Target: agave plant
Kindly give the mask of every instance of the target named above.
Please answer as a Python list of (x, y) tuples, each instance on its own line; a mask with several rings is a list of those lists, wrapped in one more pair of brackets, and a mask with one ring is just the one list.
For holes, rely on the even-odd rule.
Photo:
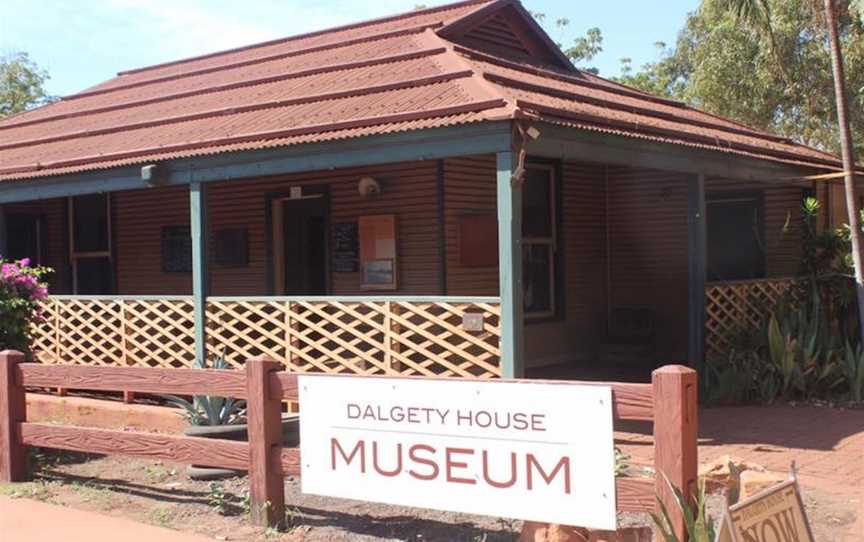
[(864, 349), (860, 345), (853, 349), (851, 345), (847, 342), (845, 346), (844, 356), (841, 359), (841, 368), (850, 389), (850, 396), (853, 401), (860, 401), (864, 400)]
[[(669, 479), (663, 475), (667, 485), (674, 495), (677, 509), (683, 515), (687, 534), (687, 539), (691, 542), (714, 542), (716, 535), (714, 522), (708, 515), (706, 509), (707, 500), (704, 480), (700, 481), (691, 503), (689, 503), (681, 490), (673, 485)], [(675, 532), (669, 511), (664, 502), (659, 497), (657, 498), (662, 515), (651, 513), (652, 519), (656, 526), (658, 531), (664, 542), (681, 542)]]
[[(185, 410), (186, 417), (192, 425), (201, 426), (215, 426), (235, 424), (242, 422), (242, 415), (246, 405), (244, 401), (218, 396), (194, 395), (191, 402), (181, 397), (169, 395), (163, 397), (171, 403), (176, 405)], [(215, 359), (209, 368), (204, 360), (196, 361), (195, 367), (199, 369), (229, 369), (230, 367), (222, 355)]]

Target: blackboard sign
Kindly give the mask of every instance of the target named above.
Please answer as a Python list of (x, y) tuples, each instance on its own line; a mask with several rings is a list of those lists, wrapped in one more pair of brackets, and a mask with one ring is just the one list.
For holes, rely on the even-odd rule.
[(192, 242), (190, 230), (189, 226), (164, 226), (161, 230), (161, 249), (162, 271), (169, 273), (188, 273), (192, 271)]
[(333, 236), (332, 264), (332, 272), (349, 273), (358, 272), (359, 243), (358, 245), (358, 226), (356, 222), (333, 223)]

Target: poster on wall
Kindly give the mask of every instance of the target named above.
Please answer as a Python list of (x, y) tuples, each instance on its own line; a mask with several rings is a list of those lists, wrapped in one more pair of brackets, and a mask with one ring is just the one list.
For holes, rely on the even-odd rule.
[(331, 375), (299, 375), (299, 402), (305, 406), (301, 422), (301, 480), (303, 493), (442, 510), (612, 530), (616, 527), (616, 491), (611, 388), (604, 386), (520, 382), (378, 378)]
[(395, 290), (397, 286), (397, 259), (396, 222), (395, 215), (361, 216), (358, 221), (360, 242), (361, 288), (375, 290)]

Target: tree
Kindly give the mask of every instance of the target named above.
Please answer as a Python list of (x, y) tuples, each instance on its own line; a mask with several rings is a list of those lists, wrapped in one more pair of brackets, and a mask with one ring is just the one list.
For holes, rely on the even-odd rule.
[[(819, 5), (813, 0), (703, 0), (700, 9), (690, 14), (674, 45), (670, 48), (662, 48), (659, 59), (636, 70), (622, 72), (619, 81), (655, 94), (675, 98), (692, 105), (751, 126), (776, 132), (806, 144), (833, 151), (839, 151), (836, 123), (832, 120), (835, 104), (830, 52), (826, 45), (828, 37)], [(864, 23), (856, 6), (846, 3), (838, 22), (839, 36), (850, 94), (849, 122), (854, 127), (864, 127)], [(740, 12), (729, 5), (739, 1), (757, 4), (762, 10)], [(853, 145), (859, 153), (864, 151), (864, 131), (854, 130)], [(864, 0), (855, 0), (859, 6), (864, 6)]]
[(837, 117), (839, 127), (842, 157), (844, 170), (844, 188), (849, 221), (855, 277), (859, 316), (860, 344), (864, 345), (864, 272), (862, 272), (862, 256), (860, 240), (861, 229), (858, 211), (855, 181), (855, 162), (851, 128), (848, 121), (844, 70), (842, 52), (838, 30), (835, 0), (824, 0), (825, 12), (825, 22), (829, 37), (828, 41), (832, 59)]
[[(855, 21), (851, 3), (847, 0), (823, 0), (824, 23), (820, 20), (818, 3), (814, 0), (806, 1), (797, 5), (805, 15), (811, 18), (811, 26), (824, 29), (818, 34), (827, 41), (829, 50), (834, 104), (839, 128), (839, 138), (844, 170), (844, 185), (856, 290), (858, 305), (860, 344), (864, 344), (864, 276), (860, 238), (861, 230), (855, 183), (855, 162), (851, 128), (848, 119), (843, 56), (837, 12), (846, 13), (850, 21)], [(715, 9), (731, 14), (746, 27), (754, 29), (768, 39), (768, 50), (776, 62), (783, 81), (789, 86), (794, 85), (786, 66), (787, 57), (783, 54), (775, 29), (771, 0), (705, 0), (702, 6), (708, 9)]]
[[(556, 44), (570, 61), (581, 70), (597, 74), (599, 71), (596, 67), (584, 65), (603, 51), (603, 38), (601, 30), (596, 27), (589, 28), (584, 36), (575, 37), (569, 45), (565, 45), (565, 37), (571, 21), (566, 18), (559, 18), (554, 21), (555, 28), (554, 33)], [(545, 14), (540, 12), (530, 12), (540, 25), (546, 26), (547, 18)]]
[(27, 53), (19, 52), (0, 59), (0, 119), (7, 116), (48, 103), (54, 99), (45, 92), (44, 85), (49, 78), (48, 73), (36, 65), (29, 57)]

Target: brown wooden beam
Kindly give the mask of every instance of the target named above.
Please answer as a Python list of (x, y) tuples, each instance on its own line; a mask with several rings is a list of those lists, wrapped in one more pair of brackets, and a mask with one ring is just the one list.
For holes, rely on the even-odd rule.
[(75, 452), (130, 456), (171, 461), (181, 463), (240, 470), (246, 470), (249, 466), (249, 443), (196, 437), (188, 437), (131, 431), (119, 431), (26, 422), (19, 425), (19, 433), (21, 441), (24, 445), (67, 450)]
[(17, 366), (24, 360), (24, 353), (12, 351), (2, 351), (0, 355), (0, 482), (7, 483), (24, 481), (26, 477), (26, 451), (17, 431), (18, 425), (26, 419), (26, 404), (24, 388), (17, 383), (15, 375)]
[(61, 365), (47, 365), (32, 363), (22, 363), (17, 368), (17, 381), (21, 386), (32, 387), (45, 387), (101, 391), (120, 391), (157, 394), (193, 395), (198, 394), (245, 398), (246, 394), (246, 378), (243, 373), (235, 370), (219, 370), (169, 369), (142, 367), (108, 367)]

